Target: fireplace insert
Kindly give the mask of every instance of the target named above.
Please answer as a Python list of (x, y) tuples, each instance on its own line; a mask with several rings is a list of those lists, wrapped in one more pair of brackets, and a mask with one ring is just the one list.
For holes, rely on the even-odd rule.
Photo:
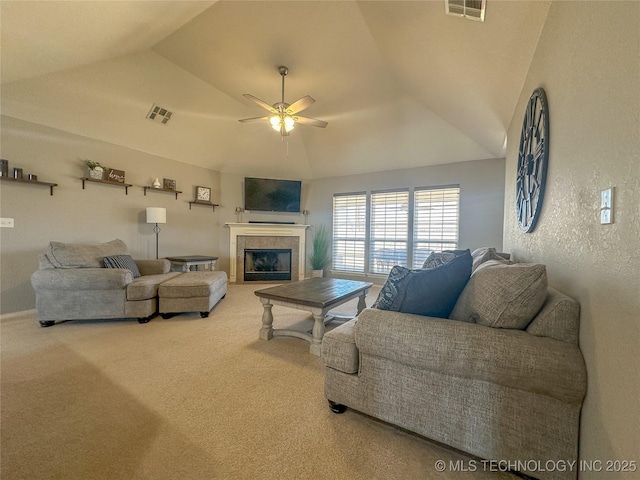
[(291, 281), (291, 249), (245, 249), (244, 276), (244, 281)]

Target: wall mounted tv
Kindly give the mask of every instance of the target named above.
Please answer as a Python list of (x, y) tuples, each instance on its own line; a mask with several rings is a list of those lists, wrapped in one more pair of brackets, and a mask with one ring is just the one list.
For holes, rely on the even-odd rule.
[(299, 213), (301, 210), (301, 181), (245, 177), (244, 182), (244, 208), (248, 211), (263, 211), (280, 212)]

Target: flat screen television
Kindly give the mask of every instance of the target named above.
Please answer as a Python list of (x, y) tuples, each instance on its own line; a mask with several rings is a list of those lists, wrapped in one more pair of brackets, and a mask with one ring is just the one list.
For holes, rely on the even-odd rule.
[(244, 208), (248, 211), (259, 211), (282, 212), (299, 213), (301, 210), (301, 181), (245, 177), (244, 182)]

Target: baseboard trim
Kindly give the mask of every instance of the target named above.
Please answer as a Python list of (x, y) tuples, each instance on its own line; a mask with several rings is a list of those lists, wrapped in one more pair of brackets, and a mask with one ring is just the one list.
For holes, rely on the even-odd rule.
[(37, 314), (37, 310), (35, 309), (29, 309), (31, 310), (26, 310), (22, 311), (6, 313), (7, 314), (0, 314), (0, 321), (5, 320), (9, 320), (17, 317)]

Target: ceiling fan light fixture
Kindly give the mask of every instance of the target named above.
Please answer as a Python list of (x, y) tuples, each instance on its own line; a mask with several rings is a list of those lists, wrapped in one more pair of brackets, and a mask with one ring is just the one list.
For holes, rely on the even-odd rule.
[(289, 116), (286, 116), (283, 118), (285, 129), (287, 132), (291, 131), (294, 127), (295, 122), (293, 118)]
[(293, 118), (285, 114), (280, 114), (278, 115), (274, 115), (269, 117), (269, 121), (272, 127), (275, 131), (281, 132), (284, 125), (284, 129), (287, 133), (294, 129), (295, 122)]
[(268, 120), (274, 130), (279, 132), (283, 137), (288, 135), (290, 131), (294, 129), (296, 122), (307, 125), (323, 128), (327, 127), (327, 122), (311, 118), (298, 115), (299, 112), (307, 108), (316, 101), (311, 96), (307, 95), (290, 104), (284, 101), (284, 79), (288, 72), (287, 67), (281, 66), (277, 69), (282, 78), (282, 97), (281, 101), (271, 105), (250, 94), (243, 94), (244, 97), (252, 101), (272, 114), (267, 116), (240, 119), (239, 122), (244, 123), (248, 122)]

